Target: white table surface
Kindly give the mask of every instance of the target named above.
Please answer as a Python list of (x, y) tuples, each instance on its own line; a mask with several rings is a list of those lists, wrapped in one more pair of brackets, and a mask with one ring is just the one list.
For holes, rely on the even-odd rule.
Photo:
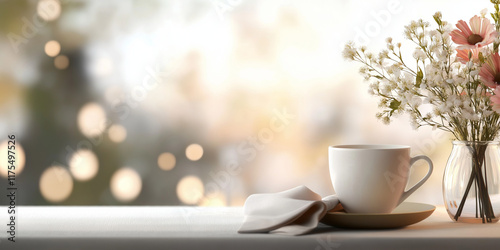
[(7, 230), (8, 216), (6, 207), (0, 207), (0, 249), (51, 249), (224, 249), (312, 249), (316, 250), (351, 249), (478, 249), (500, 249), (500, 223), (492, 224), (471, 224), (455, 223), (450, 220), (443, 207), (438, 207), (434, 214), (422, 222), (401, 229), (383, 230), (350, 230), (340, 229), (321, 224), (313, 233), (301, 236), (287, 236), (268, 234), (240, 234), (236, 232), (243, 220), (242, 207), (199, 207), (123, 206), (119, 207), (99, 206), (24, 206), (18, 208), (16, 243), (7, 241)]

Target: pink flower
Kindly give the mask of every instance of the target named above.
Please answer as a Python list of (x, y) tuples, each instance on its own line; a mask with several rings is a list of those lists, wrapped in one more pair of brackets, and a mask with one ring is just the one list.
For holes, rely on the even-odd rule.
[[(457, 53), (456, 57), (460, 62), (465, 64), (471, 60), (475, 63), (479, 62), (479, 54), (480, 50), (477, 48), (475, 49), (470, 50), (468, 49), (464, 49), (462, 50), (456, 49)], [(471, 58), (469, 58), (469, 53), (471, 53)]]
[(500, 87), (496, 87), (494, 91), (494, 95), (490, 97), (492, 108), (492, 109), (498, 113), (500, 113)]
[(456, 24), (457, 29), (453, 30), (450, 34), (454, 43), (461, 45), (457, 49), (473, 49), (477, 47), (481, 47), (489, 44), (493, 42), (497, 34), (494, 25), (490, 23), (488, 19), (480, 17), (476, 15), (470, 19), (470, 29), (465, 21), (461, 20)]
[(498, 53), (496, 53), (488, 57), (486, 61), (481, 67), (479, 74), (483, 83), (487, 86), (496, 89), (500, 84), (500, 57)]

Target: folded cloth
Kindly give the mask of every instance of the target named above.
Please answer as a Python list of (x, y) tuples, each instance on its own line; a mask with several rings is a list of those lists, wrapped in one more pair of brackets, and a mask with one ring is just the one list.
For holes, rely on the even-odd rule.
[(304, 186), (299, 186), (279, 193), (261, 194), (255, 194), (248, 197), (244, 206), (244, 220), (242, 225), (238, 231), (240, 233), (263, 233), (267, 232), (272, 233), (288, 235), (297, 235), (304, 234), (317, 227), (318, 223), (328, 211), (334, 208), (339, 202), (338, 198), (334, 195), (328, 196), (322, 199), (321, 196)]

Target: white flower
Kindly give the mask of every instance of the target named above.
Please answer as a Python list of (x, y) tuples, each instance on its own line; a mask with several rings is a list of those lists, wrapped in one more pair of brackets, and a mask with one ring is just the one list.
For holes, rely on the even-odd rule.
[(414, 76), (406, 72), (404, 74), (404, 81), (409, 82), (413, 82), (415, 78), (414, 77)]
[(401, 71), (399, 67), (400, 66), (397, 66), (393, 68), (393, 74), (395, 77), (399, 77), (401, 75)]
[(462, 117), (468, 120), (471, 120), (472, 117), (470, 113), (468, 112), (463, 112), (462, 115)]
[(446, 108), (449, 110), (451, 110), (452, 107), (454, 107), (454, 102), (451, 100), (447, 100), (446, 103)]
[(390, 94), (392, 90), (389, 85), (385, 84), (379, 87), (379, 92), (380, 90), (381, 94), (385, 95), (389, 95)]
[(497, 36), (495, 39), (494, 43), (499, 43), (500, 41), (500, 36)]
[[(366, 47), (355, 48), (352, 43), (347, 45), (343, 52), (344, 57), (351, 60), (359, 61), (365, 65), (360, 71), (364, 78), (377, 81), (370, 84), (368, 92), (381, 98), (380, 107), (385, 111), (377, 114), (378, 118), (387, 124), (393, 115), (399, 114), (404, 112), (410, 114), (410, 124), (415, 129), (425, 125), (430, 125), (433, 130), (439, 128), (453, 130), (457, 137), (470, 137), (458, 139), (471, 139), (478, 135), (482, 134), (484, 129), (489, 129), (496, 132), (500, 126), (500, 114), (492, 109), (490, 97), (493, 91), (480, 83), (479, 75), (482, 62), (472, 62), (463, 63), (456, 60), (456, 45), (452, 41), (450, 33), (455, 27), (439, 18), (439, 22), (442, 29), (427, 28), (429, 24), (421, 20), (411, 22), (405, 29), (405, 36), (417, 45), (414, 49), (412, 55), (415, 60), (407, 62), (408, 55), (399, 56), (402, 51), (394, 46), (401, 47), (401, 43), (393, 42), (392, 38), (387, 38), (386, 45), (389, 50), (383, 50), (377, 54), (373, 54), (367, 51)], [(483, 57), (488, 59), (493, 51), (492, 46), (484, 46), (481, 51)], [(386, 109), (394, 106), (392, 100), (397, 100), (400, 104), (395, 112), (390, 112)], [(472, 121), (478, 121), (477, 125), (472, 126)], [(482, 10), (481, 15), (486, 15), (486, 10)], [(500, 35), (495, 41), (500, 44)], [(422, 112), (429, 107), (432, 111)], [(422, 70), (424, 78), (419, 78)]]
[(446, 103), (441, 103), (441, 104), (437, 106), (437, 110), (441, 113), (446, 113), (447, 111), (447, 107)]
[(483, 110), (483, 115), (487, 117), (493, 114), (495, 112), (491, 110)]
[(356, 54), (356, 50), (353, 46), (352, 44), (346, 44), (343, 51), (342, 50), (342, 54), (345, 59), (354, 60), (354, 58)]
[(378, 88), (378, 84), (377, 83), (373, 83), (371, 84), (370, 84), (368, 89), (368, 93), (372, 95), (376, 95), (374, 94), (377, 93)]
[(469, 107), (470, 107), (470, 103), (471, 105), (470, 100), (467, 100), (467, 99), (463, 101), (463, 106), (464, 108)]
[(410, 122), (410, 127), (411, 125), (412, 129), (417, 130), (419, 128), (419, 124), (415, 121), (417, 120), (411, 119)]
[(422, 99), (416, 96), (413, 96), (411, 99), (410, 105), (411, 103), (411, 105), (416, 107), (421, 105), (422, 103)]
[(418, 48), (414, 50), (413, 57), (418, 60), (423, 60), (427, 58), (426, 54), (421, 50), (423, 49)]
[(485, 18), (486, 14), (487, 16), (488, 10), (486, 7), (484, 10), (483, 8), (480, 12), (482, 18)]
[(430, 35), (428, 36), (434, 39), (438, 39), (440, 38), (439, 35), (440, 35), (438, 31), (436, 30), (430, 30), (428, 34)]

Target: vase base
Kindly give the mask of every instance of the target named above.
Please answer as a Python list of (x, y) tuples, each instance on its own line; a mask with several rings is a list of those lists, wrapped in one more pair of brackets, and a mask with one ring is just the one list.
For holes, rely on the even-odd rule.
[[(482, 218), (470, 217), (459, 217), (458, 220), (455, 220), (454, 215), (449, 212), (448, 213), (448, 214), (453, 221), (462, 223), (477, 224), (483, 224), (483, 220)], [(494, 217), (490, 222), (486, 222), (486, 219), (484, 223), (484, 224), (489, 223), (497, 223), (500, 219), (500, 217)]]

